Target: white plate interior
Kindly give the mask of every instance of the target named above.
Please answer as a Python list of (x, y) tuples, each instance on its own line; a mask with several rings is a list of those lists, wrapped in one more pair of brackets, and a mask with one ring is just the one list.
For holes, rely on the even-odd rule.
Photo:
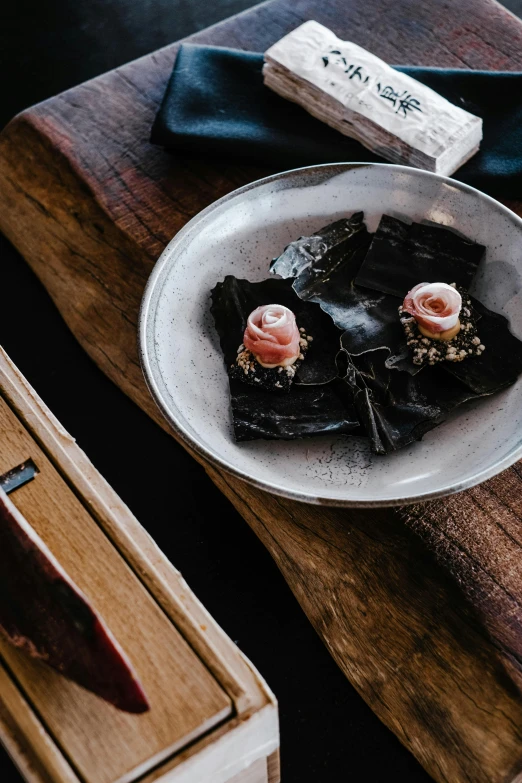
[(227, 376), (210, 312), (210, 289), (228, 273), (257, 282), (267, 277), (270, 260), (296, 237), (312, 233), (335, 219), (363, 209), (369, 230), (374, 231), (383, 213), (413, 220), (428, 220), (447, 225), (488, 247), (472, 291), (485, 305), (509, 317), (514, 334), (522, 338), (522, 221), (499, 203), (459, 183), (417, 170), (399, 166), (368, 164), (342, 164), (297, 170), (263, 180), (225, 197), (195, 217), (166, 248), (154, 270), (144, 298), (140, 327), (142, 362), (153, 395), (171, 424), (197, 451), (225, 469), (271, 491), (302, 500), (340, 505), (388, 505), (435, 497), (473, 485), (504, 468), (521, 456), (522, 382), (457, 412), (420, 442), (386, 457), (373, 456), (364, 438), (320, 437), (292, 442), (261, 441), (237, 444), (233, 440)]

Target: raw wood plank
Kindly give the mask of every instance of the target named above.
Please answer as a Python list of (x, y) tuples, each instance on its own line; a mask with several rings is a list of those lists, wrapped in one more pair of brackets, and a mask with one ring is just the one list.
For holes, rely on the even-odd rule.
[[(191, 757), (189, 749), (140, 780), (139, 783), (159, 783), (165, 779), (168, 783), (208, 783), (229, 783), (231, 777), (239, 775), (258, 759), (262, 757), (268, 768), (268, 761), (278, 749), (277, 733), (273, 732), (277, 725), (277, 717), (266, 708), (245, 719), (244, 717), (233, 720), (215, 730), (212, 734), (198, 742), (198, 754)], [(272, 777), (268, 783), (279, 783), (280, 778), (277, 774), (277, 769), (271, 764)]]
[(279, 749), (268, 757), (267, 761), (268, 783), (279, 783), (281, 773), (280, 770), (280, 754)]
[(80, 783), (79, 779), (41, 724), (5, 669), (0, 664), (0, 690), (2, 697), (0, 704), (0, 731), (4, 745), (28, 783), (55, 783), (59, 781), (66, 783)]
[(416, 537), (385, 510), (375, 510), (369, 515), (360, 510), (323, 509), (319, 515), (314, 507), (267, 495), (259, 490), (209, 469), (210, 475), (266, 545), (319, 635), (324, 639), (333, 657), (374, 711), (413, 752), (436, 781), (513, 781), (522, 769), (522, 702), (517, 690), (509, 680), (477, 618)]
[[(253, 493), (254, 511), (274, 508), (255, 528), (271, 545), (304, 608), (352, 681), (437, 780), (512, 780), (520, 768), (515, 713), (519, 706), (510, 684), (491, 656), (498, 649), (515, 677), (520, 670), (521, 583), (510, 576), (517, 556), (520, 560), (518, 505), (522, 487), (516, 467), (481, 488), (442, 502), (401, 512), (353, 513), (304, 507)], [(192, 215), (219, 196), (269, 171), (253, 167), (215, 164), (169, 155), (147, 143), (149, 130), (176, 53), (175, 44), (35, 107), (14, 120), (0, 137), (0, 225), (42, 279), (77, 338), (109, 376), (158, 421), (159, 416), (145, 388), (136, 358), (135, 335), (138, 307), (145, 280), (161, 248)], [(515, 70), (522, 68), (522, 24), (491, 0), (453, 0), (444, 4), (402, 0), (334, 0), (320, 4), (310, 0), (276, 0), (195, 36), (191, 40), (261, 51), (310, 17), (393, 63)], [(434, 612), (412, 655), (401, 655), (408, 631), (403, 620), (412, 586), (423, 582), (424, 561), (413, 559), (397, 572), (396, 559), (400, 555), (404, 520), (424, 539), (463, 590), (491, 638), (471, 634), (445, 611)], [(399, 548), (382, 548), (360, 596), (344, 589), (356, 573), (353, 558), (339, 578), (339, 559), (351, 540), (347, 534), (354, 525), (371, 531), (378, 520), (377, 537), (391, 530)], [(357, 662), (349, 665), (352, 625), (362, 596), (383, 587), (374, 611), (391, 633), (375, 653), (370, 626), (360, 626)], [(307, 541), (295, 550), (290, 545), (307, 527), (324, 549), (310, 589)], [(453, 674), (469, 696), (465, 726), (459, 719), (462, 695), (443, 678)], [(465, 685), (459, 680), (455, 644), (464, 650), (470, 676)], [(360, 556), (372, 561), (371, 538), (362, 531), (357, 537)], [(213, 473), (214, 479), (231, 487), (240, 498), (246, 490), (240, 482)], [(409, 695), (420, 687), (424, 701), (400, 693), (403, 681), (409, 682)], [(489, 777), (477, 777), (477, 759), (483, 759)], [(495, 532), (495, 547), (482, 545)], [(483, 508), (475, 513), (477, 492)], [(430, 690), (428, 682), (447, 684)], [(448, 592), (448, 606), (458, 598)], [(332, 605), (332, 594), (341, 598)]]
[(229, 780), (227, 783), (268, 783), (266, 759), (260, 759), (245, 770), (239, 773)]
[(83, 779), (92, 783), (111, 783), (135, 777), (138, 769), (144, 772), (232, 714), (231, 701), (124, 561), (21, 424), (6, 402), (0, 398), (0, 474), (31, 455), (40, 470), (37, 479), (16, 491), (16, 505), (104, 619), (132, 661), (148, 695), (151, 706), (150, 712), (140, 716), (125, 714), (4, 641), (0, 640), (0, 654), (66, 754), (70, 757)]

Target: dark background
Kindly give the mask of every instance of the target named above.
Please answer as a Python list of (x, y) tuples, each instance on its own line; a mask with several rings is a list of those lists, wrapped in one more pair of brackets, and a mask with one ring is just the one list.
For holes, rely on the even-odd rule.
[[(426, 783), (431, 779), (391, 733), (377, 719), (340, 672), (314, 632), (272, 560), (245, 523), (197, 465), (176, 442), (157, 427), (100, 372), (75, 341), (41, 285), (12, 246), (0, 235), (1, 300), (0, 311), (0, 342), (27, 378), (161, 547), (217, 621), (260, 670), (278, 697), (280, 707), (283, 783), (335, 783), (350, 780), (378, 781), (395, 777), (405, 783)], [(19, 110), (255, 4), (249, 0), (45, 0), (37, 5), (27, 0), (4, 0), (0, 6), (0, 129)], [(4, 783), (20, 783), (20, 776), (0, 748), (0, 780)], [(522, 0), (504, 3), (516, 13), (522, 13)], [(154, 475), (154, 487), (143, 478)]]

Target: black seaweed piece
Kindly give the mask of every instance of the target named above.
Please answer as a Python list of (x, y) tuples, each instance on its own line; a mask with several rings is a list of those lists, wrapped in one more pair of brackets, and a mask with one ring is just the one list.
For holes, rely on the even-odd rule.
[[(292, 289), (291, 281), (271, 279), (256, 284), (229, 276), (212, 291), (212, 309), (227, 368), (235, 362), (238, 347), (241, 343), (248, 316), (258, 305), (274, 303), (282, 304), (293, 310), (298, 325), (314, 338), (310, 344), (306, 358), (296, 376), (296, 382), (287, 394), (265, 391), (229, 377), (234, 431), (236, 441), (260, 439), (293, 439), (324, 434), (348, 434), (360, 431), (360, 426), (351, 402), (352, 396), (337, 378), (336, 356), (340, 345), (340, 332), (327, 315), (314, 305), (301, 301)], [(297, 385), (297, 378), (303, 382), (315, 385)]]
[[(271, 262), (270, 271), (285, 279), (299, 277), (312, 265), (309, 278), (306, 274), (302, 279), (312, 283), (316, 271), (322, 272), (320, 261), (326, 259), (330, 269), (335, 268), (335, 264), (341, 260), (345, 265), (347, 260), (355, 255), (354, 262), (355, 266), (350, 275), (350, 280), (354, 277), (363, 259), (371, 239), (364, 222), (364, 212), (357, 212), (349, 218), (344, 218), (329, 224), (308, 237), (301, 237), (288, 245), (280, 256)], [(364, 246), (364, 253), (359, 259), (357, 256), (360, 246)], [(309, 298), (303, 295), (303, 299)]]
[(355, 280), (356, 284), (404, 299), (406, 293), (416, 285), (423, 282), (435, 282), (456, 283), (458, 287), (469, 288), (486, 248), (460, 236), (449, 229), (442, 226), (415, 223), (409, 224), (388, 215), (383, 215), (364, 261)]
[(425, 368), (422, 373), (412, 376), (406, 372), (388, 369), (384, 364), (385, 351), (379, 350), (352, 357), (345, 351), (341, 351), (338, 360), (343, 379), (353, 393), (355, 410), (370, 440), (374, 452), (382, 455), (395, 451), (421, 439), (425, 433), (442, 423), (449, 412), (461, 404), (481, 396), (467, 388), (455, 378), (451, 378), (438, 366)]
[(234, 433), (237, 442), (259, 439), (278, 439), (289, 440), (318, 435), (360, 434), (360, 425), (354, 409), (350, 402), (351, 398), (342, 387), (342, 382), (338, 381), (318, 386), (294, 386), (289, 394), (284, 395), (261, 391), (237, 381), (231, 381), (230, 385)]
[(445, 371), (458, 379), (473, 392), (479, 395), (486, 395), (494, 393), (514, 383), (522, 372), (522, 341), (513, 335), (509, 328), (509, 322), (505, 317), (490, 310), (473, 297), (470, 297), (472, 304), (480, 319), (478, 323), (478, 333), (486, 351), (480, 356), (474, 356), (459, 363), (445, 362), (441, 364)]
[[(262, 389), (276, 393), (288, 393), (291, 389), (294, 379), (294, 375), (283, 369), (279, 372), (279, 368), (266, 368), (259, 364), (255, 358), (248, 352), (254, 366), (253, 370), (248, 369), (246, 374), (243, 369), (238, 363), (228, 367), (228, 371), (229, 377), (250, 385), (256, 388)], [(302, 362), (298, 359), (291, 368), (298, 369)]]
[[(403, 300), (394, 296), (383, 294), (355, 285), (354, 280), (369, 248), (372, 238), (362, 223), (363, 213), (357, 213), (351, 219), (334, 223), (318, 231), (316, 235), (325, 241), (317, 247), (313, 247), (307, 238), (293, 242), (273, 264), (271, 271), (286, 276), (291, 273), (298, 273), (293, 282), (293, 288), (301, 299), (319, 304), (322, 310), (332, 318), (337, 327), (343, 331), (343, 347), (350, 353), (356, 355), (381, 348), (387, 348), (389, 353), (386, 364), (415, 374), (421, 368), (414, 366), (399, 319), (398, 309)], [(344, 232), (346, 239), (336, 244), (329, 241), (332, 237), (339, 238), (339, 232)]]
[(296, 374), (294, 384), (320, 384), (327, 383), (337, 377), (336, 356), (340, 346), (340, 332), (328, 317), (317, 307), (299, 299), (293, 290), (291, 281), (272, 278), (254, 283), (228, 275), (223, 282), (216, 285), (212, 292), (212, 312), (219, 337), (227, 370), (235, 363), (238, 348), (242, 343), (248, 317), (255, 308), (265, 304), (281, 304), (291, 309), (294, 313), (298, 327), (303, 327), (307, 335), (313, 336), (304, 361)]
[[(401, 302), (392, 297), (377, 295), (372, 291), (354, 286), (353, 282), (369, 248), (371, 237), (361, 222), (363, 213), (358, 213), (349, 220), (339, 221), (322, 229), (317, 235), (323, 240), (318, 250), (307, 255), (307, 263), (300, 268), (298, 264), (289, 263), (285, 257), (294, 245), (297, 253), (303, 250), (299, 243), (305, 239), (292, 243), (272, 265), (271, 272), (287, 276), (288, 271), (297, 272), (292, 285), (300, 299), (316, 303), (331, 317), (338, 328), (360, 336), (359, 343), (362, 347), (372, 335), (374, 318), (381, 320), (384, 305), (384, 318), (387, 324), (398, 324), (397, 335), (402, 334), (398, 318), (398, 307)], [(338, 223), (345, 224), (347, 240), (332, 247), (325, 238), (338, 233)], [(355, 220), (356, 232), (350, 222)], [(378, 328), (379, 334), (381, 330), (380, 324)]]
[[(405, 333), (399, 318), (399, 310), (402, 300), (394, 296), (379, 294), (357, 286), (352, 286), (351, 306), (343, 314), (343, 322), (345, 329), (341, 337), (341, 346), (352, 355), (357, 356), (367, 352), (382, 349), (388, 351), (384, 362), (387, 368), (406, 371), (413, 375), (423, 369), (413, 363), (412, 352), (408, 346)], [(333, 309), (329, 307), (332, 311), (332, 316), (340, 320)]]
[(362, 263), (370, 245), (371, 237), (364, 223), (364, 212), (358, 212), (350, 218), (345, 218), (329, 224), (310, 237), (303, 237), (287, 246), (282, 254), (271, 263), (270, 271), (284, 278), (292, 277), (294, 291), (305, 301), (321, 297), (325, 284), (331, 276), (335, 275), (337, 283), (349, 288)]

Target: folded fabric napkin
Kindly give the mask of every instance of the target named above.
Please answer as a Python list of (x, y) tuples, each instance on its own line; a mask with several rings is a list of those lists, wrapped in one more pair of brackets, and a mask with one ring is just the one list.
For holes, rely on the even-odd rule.
[[(151, 141), (172, 151), (183, 150), (220, 159), (240, 160), (279, 166), (284, 169), (321, 163), (384, 161), (357, 142), (344, 136), (313, 117), (300, 107), (282, 98), (264, 86), (262, 76), (263, 54), (228, 49), (185, 44), (180, 47), (169, 84), (152, 130)], [(507, 199), (522, 197), (522, 72), (493, 72), (400, 66), (396, 68), (430, 87), (450, 101), (483, 119), (483, 139), (480, 151), (454, 174), (454, 178), (499, 197)]]

